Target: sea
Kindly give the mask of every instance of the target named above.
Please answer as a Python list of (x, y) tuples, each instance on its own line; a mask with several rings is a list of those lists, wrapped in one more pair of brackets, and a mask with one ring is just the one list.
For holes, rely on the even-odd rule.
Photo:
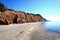
[(44, 24), (44, 27), (46, 27), (48, 31), (53, 32), (60, 33), (60, 21), (56, 22), (44, 22), (43, 26)]

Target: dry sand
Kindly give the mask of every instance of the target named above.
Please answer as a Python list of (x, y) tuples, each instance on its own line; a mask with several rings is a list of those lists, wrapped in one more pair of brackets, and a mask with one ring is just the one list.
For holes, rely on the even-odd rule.
[(60, 34), (52, 32), (48, 32), (46, 28), (44, 27), (43, 26), (42, 22), (36, 22), (34, 23), (28, 23), (20, 24), (16, 24), (4, 25), (0, 25), (0, 40), (60, 40)]

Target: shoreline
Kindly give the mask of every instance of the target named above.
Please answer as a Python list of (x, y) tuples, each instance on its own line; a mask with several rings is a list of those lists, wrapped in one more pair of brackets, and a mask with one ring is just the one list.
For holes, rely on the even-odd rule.
[(41, 40), (39, 39), (44, 40), (55, 40), (53, 39), (57, 40), (57, 38), (60, 38), (60, 34), (59, 34), (52, 32), (48, 32), (46, 28), (42, 25), (42, 22), (33, 22), (35, 23), (30, 23), (18, 24), (11, 24), (7, 26), (8, 25), (6, 25), (2, 27), (1, 25), (0, 30), (0, 36), (1, 34), (0, 39), (3, 40), (18, 40), (16, 39), (21, 40)]

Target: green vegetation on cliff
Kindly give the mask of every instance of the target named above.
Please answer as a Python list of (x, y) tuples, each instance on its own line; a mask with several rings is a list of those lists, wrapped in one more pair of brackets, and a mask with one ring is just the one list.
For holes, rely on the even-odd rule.
[(6, 10), (6, 6), (5, 8), (4, 4), (0, 3), (0, 11), (3, 12)]

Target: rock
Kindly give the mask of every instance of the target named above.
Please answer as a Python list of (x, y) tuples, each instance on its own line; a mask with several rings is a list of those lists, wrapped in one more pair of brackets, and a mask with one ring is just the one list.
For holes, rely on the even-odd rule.
[(16, 12), (17, 17), (18, 15), (17, 19), (17, 23), (25, 23), (26, 22), (25, 18), (25, 14), (21, 12)]
[(10, 11), (8, 10), (4, 12), (0, 12), (0, 20), (4, 22), (8, 22), (5, 24), (10, 24), (14, 23), (14, 19), (16, 18), (16, 13), (15, 15), (14, 11)]
[(23, 12), (20, 11), (20, 12), (12, 10), (7, 10), (3, 12), (0, 12), (0, 20), (6, 24), (11, 24), (18, 23), (18, 24), (31, 22), (42, 22), (44, 19), (39, 16), (32, 14), (27, 14)]
[(4, 24), (8, 24), (6, 20), (5, 19), (4, 20), (5, 16), (3, 12), (0, 12), (0, 25)]
[(27, 17), (27, 21), (29, 22), (33, 22), (33, 15), (28, 14)]
[(23, 23), (36, 22), (43, 22), (41, 21), (46, 20), (39, 14), (27, 13), (26, 13), (22, 11), (14, 11), (16, 10), (6, 8), (3, 4), (0, 3), (1, 8), (0, 9), (0, 24), (19, 24)]
[(7, 10), (7, 11), (4, 12), (5, 16), (4, 17), (7, 22), (9, 23), (7, 24), (13, 24), (13, 22), (16, 16), (16, 14), (12, 11)]

